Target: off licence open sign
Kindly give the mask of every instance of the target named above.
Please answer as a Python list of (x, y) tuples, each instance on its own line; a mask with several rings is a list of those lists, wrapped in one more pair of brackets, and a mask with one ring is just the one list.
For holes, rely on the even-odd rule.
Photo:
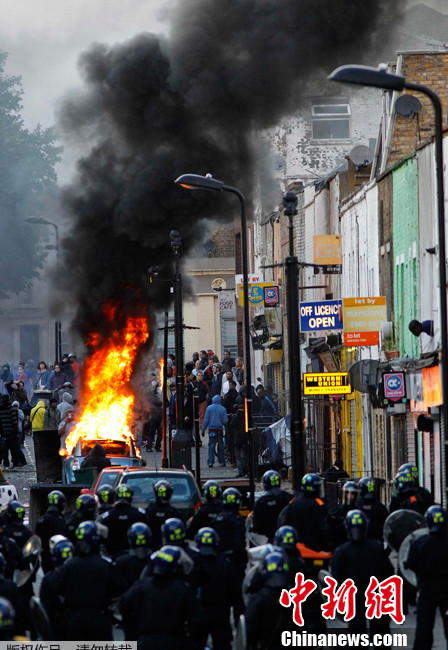
[(344, 394), (348, 394), (352, 392), (351, 386), (349, 380), (348, 373), (304, 373), (304, 395), (323, 395)]

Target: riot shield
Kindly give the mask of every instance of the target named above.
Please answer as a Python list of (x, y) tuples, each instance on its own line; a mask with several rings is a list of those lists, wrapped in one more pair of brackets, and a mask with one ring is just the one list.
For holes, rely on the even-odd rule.
[(247, 640), (246, 623), (244, 615), (240, 615), (237, 626), (236, 636), (235, 643), (235, 650), (247, 650)]
[(386, 519), (383, 530), (383, 536), (389, 547), (398, 552), (403, 541), (409, 534), (415, 530), (425, 527), (426, 523), (424, 517), (420, 514), (411, 510), (401, 509), (390, 514)]
[(40, 565), (40, 559), (41, 541), (39, 536), (34, 535), (24, 544), (22, 551), (22, 555), (28, 568), (22, 569), (16, 569), (14, 572), (14, 581), (19, 588), (25, 585), (28, 581), (33, 579)]
[(414, 571), (408, 568), (405, 568), (405, 563), (408, 559), (410, 548), (413, 542), (420, 537), (429, 533), (429, 529), (425, 527), (415, 530), (405, 537), (401, 545), (398, 554), (398, 561), (401, 574), (412, 586), (417, 587), (417, 577)]
[(249, 548), (250, 549), (254, 547), (259, 547), (264, 545), (268, 542), (268, 538), (264, 535), (258, 534), (252, 530), (252, 512), (246, 518), (246, 538)]
[(30, 612), (32, 621), (36, 635), (36, 640), (41, 641), (50, 641), (54, 639), (52, 629), (46, 612), (39, 598), (32, 596), (30, 599)]

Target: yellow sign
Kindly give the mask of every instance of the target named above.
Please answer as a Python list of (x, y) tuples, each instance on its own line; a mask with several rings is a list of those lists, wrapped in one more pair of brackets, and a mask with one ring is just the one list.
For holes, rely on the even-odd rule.
[[(264, 306), (264, 287), (270, 287), (274, 286), (274, 282), (263, 282), (265, 283), (249, 284), (249, 305), (255, 305)], [(238, 285), (239, 293), (239, 305), (244, 307), (244, 289), (243, 285)]]
[(424, 402), (426, 407), (427, 408), (435, 407), (441, 405), (443, 401), (442, 397), (440, 373), (440, 367), (438, 365), (422, 369)]
[(341, 235), (315, 235), (313, 238), (313, 245), (314, 263), (328, 265), (337, 265), (342, 264), (341, 245)]
[(343, 324), (344, 332), (368, 332), (381, 331), (383, 322), (387, 321), (386, 302), (386, 297), (361, 297), (357, 298), (343, 298)]
[(323, 395), (344, 394), (348, 394), (352, 392), (351, 386), (349, 380), (348, 373), (329, 373), (304, 373), (303, 377), (304, 383), (304, 395)]

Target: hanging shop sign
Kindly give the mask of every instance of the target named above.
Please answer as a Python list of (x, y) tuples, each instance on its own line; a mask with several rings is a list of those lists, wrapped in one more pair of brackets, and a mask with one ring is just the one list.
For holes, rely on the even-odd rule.
[[(262, 283), (264, 282), (264, 278), (262, 274), (248, 274), (248, 283), (251, 284), (255, 284)], [(235, 285), (236, 287), (241, 284), (242, 285), (244, 280), (242, 279), (244, 278), (243, 274), (239, 274), (235, 275)]]
[(369, 346), (379, 345), (379, 332), (344, 332), (344, 347)]
[(342, 263), (341, 248), (341, 235), (315, 235), (313, 238), (313, 249), (314, 263), (328, 265), (339, 265)]
[(304, 395), (325, 395), (348, 394), (352, 392), (350, 383), (348, 373), (304, 373), (303, 377)]
[(343, 298), (343, 318), (344, 332), (368, 332), (381, 331), (383, 322), (387, 321), (386, 306), (386, 297), (357, 297), (353, 298)]
[(342, 301), (338, 300), (328, 300), (330, 301), (312, 302), (300, 302), (300, 328), (302, 332), (308, 331), (331, 330), (341, 330), (343, 326), (341, 319)]
[(279, 286), (274, 286), (270, 287), (264, 287), (264, 304), (267, 308), (271, 307), (275, 307), (279, 302)]
[(218, 295), (218, 305), (220, 311), (234, 311), (236, 306), (236, 298), (234, 292), (231, 290), (223, 290)]
[(432, 367), (422, 369), (423, 387), (423, 391), (425, 406), (428, 408), (435, 407), (441, 405), (443, 401), (442, 396), (440, 373), (440, 366), (430, 366)]
[[(267, 287), (273, 287), (275, 283), (271, 282), (265, 282), (267, 283), (249, 284), (249, 305), (255, 305), (264, 306), (264, 289)], [(239, 305), (244, 307), (244, 290), (243, 285), (238, 285), (239, 293)]]
[(404, 373), (399, 372), (397, 373), (383, 373), (384, 394), (385, 398), (392, 401), (397, 401), (405, 397), (405, 380)]

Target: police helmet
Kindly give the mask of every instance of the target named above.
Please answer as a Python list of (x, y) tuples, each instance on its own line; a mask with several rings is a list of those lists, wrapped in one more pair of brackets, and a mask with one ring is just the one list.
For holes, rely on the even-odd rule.
[(399, 467), (397, 471), (397, 474), (401, 472), (410, 472), (415, 482), (418, 483), (419, 475), (418, 467), (415, 465), (411, 463), (405, 463)]
[(287, 586), (288, 578), (289, 565), (281, 551), (274, 551), (265, 556), (262, 562), (261, 568), (261, 572), (264, 584), (271, 587), (283, 587)]
[(123, 483), (117, 487), (115, 491), (115, 499), (116, 497), (115, 504), (131, 504), (132, 502), (134, 492), (132, 487), (126, 484), (127, 483)]
[(359, 480), (358, 484), (360, 489), (361, 496), (365, 499), (372, 499), (376, 498), (376, 486), (375, 479), (370, 477), (364, 477)]
[(0, 597), (0, 633), (2, 637), (7, 633), (13, 633), (14, 628), (15, 612), (14, 608), (11, 602), (5, 598)]
[(142, 549), (149, 549), (150, 542), (151, 538), (151, 531), (149, 527), (145, 523), (141, 522), (136, 522), (129, 527), (127, 533), (128, 542), (131, 549), (135, 550)]
[(175, 575), (179, 573), (180, 565), (181, 550), (175, 546), (166, 545), (151, 555), (151, 559), (153, 562), (153, 573), (157, 575)]
[(426, 524), (429, 529), (430, 533), (445, 534), (447, 529), (447, 519), (446, 512), (440, 505), (434, 505), (429, 507), (425, 513)]
[(65, 496), (60, 490), (54, 490), (49, 493), (47, 497), (48, 511), (51, 512), (61, 512), (65, 509), (66, 500)]
[(7, 503), (5, 510), (4, 515), (5, 520), (9, 523), (23, 523), (25, 513), (25, 509), (23, 505), (18, 501), (13, 500)]
[(154, 487), (154, 491), (156, 499), (159, 503), (169, 503), (171, 499), (173, 492), (173, 488), (171, 484), (168, 480), (162, 479), (155, 483)]
[(415, 487), (414, 479), (409, 471), (405, 471), (403, 472), (399, 472), (394, 479), (394, 483), (395, 489), (398, 494), (411, 490)]
[(64, 562), (74, 556), (75, 551), (74, 546), (71, 541), (67, 540), (61, 540), (56, 543), (52, 549), (51, 554), (52, 559), (55, 567), (61, 566)]
[(355, 481), (346, 481), (342, 487), (342, 503), (348, 506), (355, 507), (356, 502), (359, 494), (360, 493), (360, 489), (358, 485)]
[(183, 545), (186, 539), (186, 528), (185, 524), (181, 519), (177, 518), (170, 518), (164, 522), (161, 527), (162, 538), (163, 544), (179, 546), (179, 545)]
[(81, 515), (87, 519), (94, 519), (96, 514), (96, 510), (97, 504), (96, 499), (92, 495), (88, 494), (82, 494), (77, 497), (75, 504), (76, 509)]
[(218, 503), (221, 499), (222, 494), (222, 490), (220, 485), (217, 481), (213, 480), (208, 480), (205, 484), (203, 489), (203, 493), (205, 498), (207, 502), (212, 503)]
[(223, 491), (222, 500), (222, 504), (225, 509), (238, 511), (240, 509), (242, 498), (241, 493), (235, 488), (230, 487)]
[(285, 525), (279, 528), (275, 533), (274, 540), (274, 545), (284, 549), (287, 551), (296, 550), (298, 541), (298, 535), (296, 530), (293, 526)]
[(96, 494), (97, 497), (100, 504), (103, 505), (109, 504), (112, 505), (115, 500), (115, 493), (112, 486), (108, 484), (101, 485)]
[(265, 491), (269, 491), (275, 489), (279, 489), (281, 485), (281, 480), (280, 476), (278, 472), (274, 470), (269, 470), (263, 474), (262, 481), (263, 487)]
[(353, 542), (360, 542), (366, 539), (367, 533), (368, 519), (364, 512), (360, 510), (350, 510), (347, 514), (344, 520), (344, 525), (348, 539)]
[(75, 532), (77, 543), (77, 552), (82, 555), (86, 555), (94, 553), (99, 550), (100, 542), (100, 534), (95, 521), (83, 521), (77, 528)]
[(318, 474), (314, 473), (306, 473), (302, 478), (300, 489), (306, 496), (323, 498), (324, 494), (324, 482), (322, 478)]
[(195, 541), (198, 549), (201, 555), (217, 555), (219, 542), (219, 537), (215, 530), (209, 527), (202, 527), (197, 533), (195, 537)]

